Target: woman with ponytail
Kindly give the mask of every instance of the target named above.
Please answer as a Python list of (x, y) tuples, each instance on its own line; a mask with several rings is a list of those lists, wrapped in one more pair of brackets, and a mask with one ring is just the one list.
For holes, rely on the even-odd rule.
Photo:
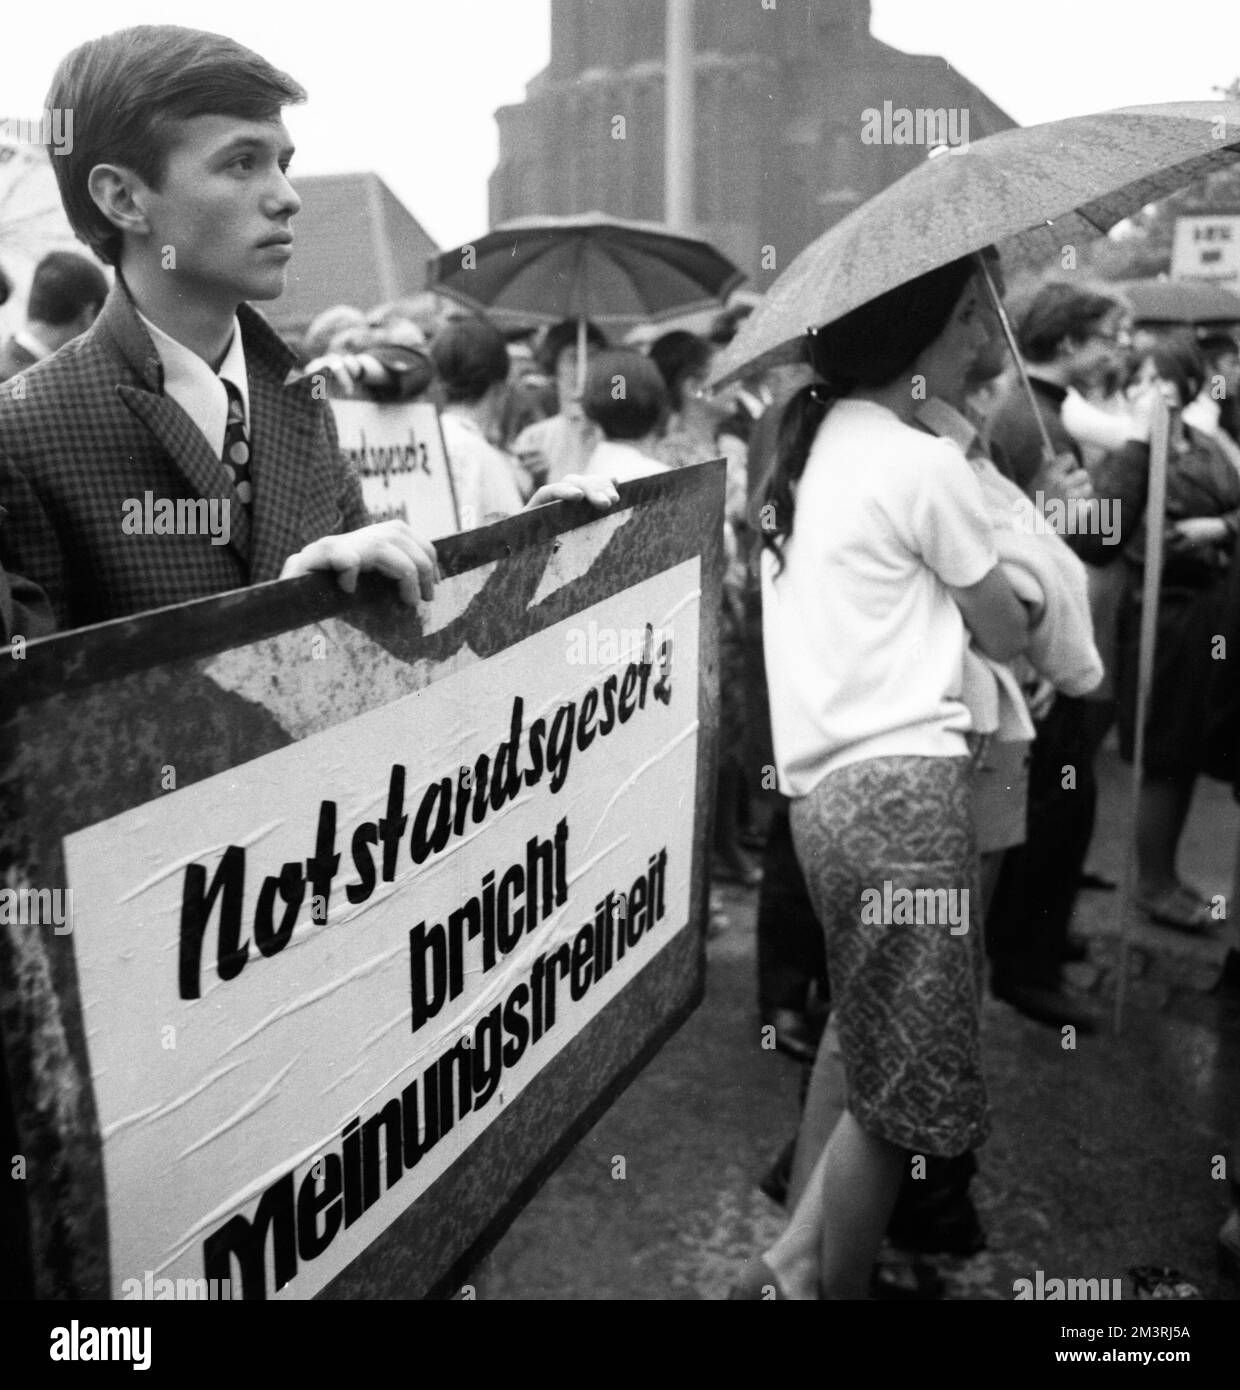
[[(954, 400), (979, 353), (990, 350), (993, 314), (973, 260), (966, 257), (895, 289), (806, 338), (806, 358), (816, 377), (785, 407), (773, 466), (759, 502), (765, 653), (779, 789), (790, 798), (793, 839), (825, 937), (834, 1012), (813, 1075), (807, 1110), (821, 1099), (842, 1059), (848, 1099), (822, 1152), (797, 1152), (789, 1227), (765, 1256), (751, 1261), (733, 1297), (852, 1298), (868, 1296), (871, 1272), (901, 1180), (916, 1155), (956, 1156), (982, 1142), (989, 1127), (978, 1043), (984, 945), (971, 807), (970, 717), (960, 695), (966, 641), (1001, 662), (1016, 656), (1028, 637), (1025, 611), (998, 567), (980, 484), (960, 448), (917, 427), (917, 406), (935, 395)], [(823, 1129), (803, 1124), (801, 1150), (810, 1147)]]

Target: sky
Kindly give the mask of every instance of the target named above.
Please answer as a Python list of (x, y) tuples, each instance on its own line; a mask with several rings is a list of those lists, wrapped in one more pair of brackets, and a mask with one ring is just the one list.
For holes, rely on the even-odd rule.
[[(157, 4), (110, 0), (101, 24), (97, 0), (55, 0), (54, 4), (8, 5), (0, 47), (0, 116), (37, 116), (55, 63), (73, 45), (102, 31), (143, 22), (177, 23), (226, 32), (262, 53), (308, 88), (310, 101), (286, 116), (298, 148), (293, 174), (373, 169), (383, 177), (440, 245), (454, 246), (479, 235), (487, 226), (486, 182), (498, 156), (494, 108), (523, 99), (525, 84), (548, 62), (550, 0), (373, 0), (361, 6), (261, 5), (254, 0), (165, 0)], [(1012, 7), (985, 0), (873, 0), (873, 33), (896, 48), (944, 56), (1022, 125), (1128, 104), (1214, 97), (1210, 87), (1240, 77), (1240, 4), (1206, 0), (1048, 0)]]

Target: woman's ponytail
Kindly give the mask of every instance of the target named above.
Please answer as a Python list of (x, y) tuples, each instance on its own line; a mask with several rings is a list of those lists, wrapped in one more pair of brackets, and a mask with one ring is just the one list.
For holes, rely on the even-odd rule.
[(782, 570), (784, 544), (792, 532), (796, 485), (803, 473), (816, 435), (832, 403), (832, 398), (821, 384), (811, 384), (802, 388), (787, 402), (778, 425), (773, 462), (761, 488), (757, 519), (762, 544), (775, 554), (778, 565)]
[(806, 330), (803, 359), (818, 380), (791, 398), (779, 422), (773, 463), (761, 490), (757, 518), (763, 545), (771, 548), (782, 568), (784, 546), (792, 531), (796, 485), (804, 472), (815, 437), (833, 403), (851, 394), (858, 387), (883, 387), (911, 369), (920, 354), (941, 335), (977, 267), (975, 258), (967, 255), (887, 291), (827, 325)]

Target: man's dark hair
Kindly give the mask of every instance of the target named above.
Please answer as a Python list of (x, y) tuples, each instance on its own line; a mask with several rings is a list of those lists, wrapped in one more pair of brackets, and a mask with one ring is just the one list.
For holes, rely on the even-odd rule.
[(431, 348), (431, 356), (444, 389), (446, 403), (472, 403), (480, 400), (493, 385), (504, 382), (508, 378), (510, 363), (504, 335), (486, 319), (477, 317), (450, 322), (437, 335)]
[[(551, 376), (555, 375), (560, 355), (568, 348), (576, 348), (578, 340), (578, 322), (574, 319), (566, 319), (559, 322), (548, 328), (535, 354), (536, 359), (544, 372)], [(607, 339), (601, 330), (591, 322), (587, 321), (585, 328), (587, 347), (602, 350), (608, 347)]]
[(82, 255), (65, 251), (54, 251), (43, 257), (35, 268), (28, 297), (27, 319), (55, 327), (62, 327), (71, 323), (89, 306), (101, 307), (107, 297), (108, 285), (106, 278), (97, 265)]
[(1027, 306), (1017, 325), (1017, 338), (1023, 356), (1031, 363), (1038, 364), (1052, 361), (1066, 340), (1087, 338), (1100, 322), (1120, 306), (1119, 301), (1097, 291), (1084, 288), (1062, 281), (1049, 281), (1039, 289)]
[(709, 367), (714, 354), (714, 347), (705, 339), (685, 330), (674, 330), (663, 335), (650, 346), (649, 355), (662, 375), (674, 407), (678, 409), (684, 405), (684, 385), (690, 377), (703, 375)]
[(657, 429), (667, 416), (668, 396), (662, 376), (654, 363), (640, 353), (632, 350), (614, 350), (599, 353), (591, 362), (587, 373), (581, 406), (586, 416), (598, 424), (608, 440), (633, 440), (645, 438)]
[(0, 305), (6, 303), (12, 292), (12, 283), (7, 274), (4, 270), (3, 266), (0, 266)]
[(284, 106), (305, 101), (305, 89), (257, 54), (226, 36), (172, 25), (143, 25), (117, 31), (79, 46), (60, 61), (45, 101), (45, 109), (73, 111), (74, 139), (67, 151), (51, 157), (65, 211), (76, 233), (106, 264), (119, 264), (123, 237), (94, 203), (87, 184), (91, 169), (103, 162), (131, 168), (149, 187), (159, 190), (169, 154), (179, 138), (181, 122), (203, 115), (223, 115), (255, 121), (275, 120)]

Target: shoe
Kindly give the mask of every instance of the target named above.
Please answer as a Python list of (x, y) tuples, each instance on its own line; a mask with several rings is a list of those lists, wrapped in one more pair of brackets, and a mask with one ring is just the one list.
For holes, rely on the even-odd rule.
[(919, 1261), (909, 1263), (892, 1261), (876, 1264), (872, 1272), (870, 1294), (872, 1299), (881, 1300), (919, 1301), (942, 1299), (945, 1288), (945, 1282), (932, 1267)]
[(762, 1256), (754, 1256), (744, 1267), (739, 1278), (727, 1295), (728, 1301), (789, 1301), (774, 1272)]
[(1128, 1272), (1134, 1283), (1137, 1300), (1202, 1300), (1201, 1291), (1177, 1271), (1169, 1267), (1147, 1265), (1130, 1268)]
[(904, 1210), (897, 1209), (888, 1226), (887, 1237), (895, 1247), (905, 1251), (923, 1254), (944, 1254), (965, 1257), (974, 1255), (986, 1248), (986, 1236), (968, 1192), (948, 1191), (938, 1201), (933, 1193), (915, 1203), (906, 1203)]
[(1154, 894), (1138, 893), (1134, 898), (1135, 906), (1157, 924), (1192, 935), (1202, 935), (1208, 931), (1212, 920), (1209, 907), (1192, 893), (1177, 887)]
[(1077, 884), (1079, 890), (1088, 891), (1111, 892), (1116, 891), (1118, 886), (1116, 882), (1092, 871), (1087, 870), (1081, 872), (1078, 877)]
[(779, 1008), (762, 1013), (762, 1026), (774, 1028), (775, 1049), (802, 1063), (812, 1063), (816, 1056), (822, 1029), (814, 1026), (806, 1015), (793, 1009)]
[(1064, 993), (1061, 988), (1026, 984), (997, 984), (992, 982), (992, 991), (995, 997), (1008, 1003), (1021, 1014), (1035, 1021), (1056, 1027), (1073, 1026), (1079, 1034), (1086, 1035), (1096, 1033), (1099, 1023), (1098, 1017), (1093, 1010)]

